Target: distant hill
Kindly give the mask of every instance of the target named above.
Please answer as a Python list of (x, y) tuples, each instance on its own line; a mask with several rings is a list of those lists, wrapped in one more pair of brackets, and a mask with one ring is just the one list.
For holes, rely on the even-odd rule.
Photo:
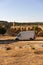
[[(39, 24), (42, 25), (43, 23), (43, 22), (35, 22), (23, 23), (14, 22), (16, 26), (17, 25), (35, 25), (33, 24), (37, 25)], [(9, 22), (9, 24), (13, 25), (12, 22)]]
[[(43, 25), (43, 22), (35, 22), (23, 23), (14, 22), (14, 24), (19, 26), (20, 25), (39, 25), (37, 24)], [(13, 26), (13, 22), (4, 21), (0, 21), (0, 26), (6, 25), (4, 26), (8, 27), (6, 26), (10, 27)]]
[(0, 21), (0, 23), (1, 23), (5, 24), (9, 22), (5, 21)]

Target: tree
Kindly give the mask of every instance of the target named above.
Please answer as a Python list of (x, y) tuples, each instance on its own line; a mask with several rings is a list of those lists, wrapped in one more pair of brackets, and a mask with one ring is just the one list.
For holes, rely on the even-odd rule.
[(39, 25), (33, 25), (32, 30), (34, 30), (37, 35), (38, 35), (38, 34), (42, 29), (37, 26)]
[(4, 28), (0, 28), (0, 34), (5, 34), (6, 33), (6, 29)]
[(32, 30), (34, 30), (37, 35), (38, 32), (38, 26), (37, 25), (33, 25)]

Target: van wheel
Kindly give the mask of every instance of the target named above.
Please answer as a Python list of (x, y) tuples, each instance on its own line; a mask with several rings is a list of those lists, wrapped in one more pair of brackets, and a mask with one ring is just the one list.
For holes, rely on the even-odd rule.
[(16, 42), (17, 41), (20, 39), (16, 38)]
[(33, 40), (31, 37), (30, 40)]

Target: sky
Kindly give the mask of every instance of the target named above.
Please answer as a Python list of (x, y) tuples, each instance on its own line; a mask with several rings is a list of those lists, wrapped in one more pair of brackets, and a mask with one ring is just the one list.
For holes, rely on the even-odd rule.
[(43, 22), (43, 0), (0, 0), (0, 20), (5, 20), (9, 22), (15, 22), (13, 21), (18, 22)]

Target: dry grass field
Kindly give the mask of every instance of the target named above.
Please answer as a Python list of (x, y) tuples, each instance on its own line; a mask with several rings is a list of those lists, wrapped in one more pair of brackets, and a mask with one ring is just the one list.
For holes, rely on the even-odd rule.
[[(6, 40), (6, 43), (5, 41), (6, 44), (2, 44), (3, 43), (4, 43), (3, 40), (1, 44), (0, 45), (0, 65), (43, 65), (43, 41), (16, 41), (18, 42), (13, 41), (11, 44), (9, 40), (9, 44), (8, 45)], [(11, 37), (7, 36), (3, 37), (5, 36), (2, 37), (1, 35), (0, 40), (14, 39), (16, 37)]]

